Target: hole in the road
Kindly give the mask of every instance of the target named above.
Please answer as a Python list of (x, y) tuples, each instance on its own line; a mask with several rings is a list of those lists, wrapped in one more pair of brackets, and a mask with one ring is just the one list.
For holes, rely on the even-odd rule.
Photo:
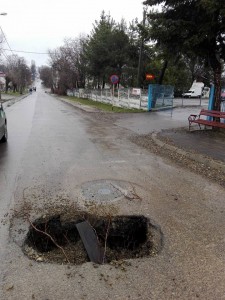
[(137, 258), (154, 255), (160, 251), (162, 247), (162, 233), (158, 226), (151, 224), (150, 220), (143, 216), (134, 216), (96, 217), (89, 215), (81, 218), (77, 216), (70, 222), (61, 221), (59, 216), (55, 216), (48, 219), (38, 219), (31, 225), (23, 247), (25, 254), (38, 261), (65, 263), (68, 262), (75, 264), (80, 264), (91, 260), (92, 254), (96, 257), (96, 251), (99, 252), (101, 257), (99, 263), (109, 263), (116, 260)]

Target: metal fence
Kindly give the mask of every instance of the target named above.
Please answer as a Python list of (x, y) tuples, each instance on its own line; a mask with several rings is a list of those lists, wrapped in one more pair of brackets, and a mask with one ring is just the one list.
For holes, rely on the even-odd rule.
[(209, 98), (175, 98), (174, 100), (173, 94), (174, 86), (158, 85), (154, 84), (149, 86), (149, 90), (138, 89), (132, 88), (115, 89), (114, 91), (111, 89), (78, 89), (68, 90), (67, 93), (68, 96), (74, 96), (79, 98), (90, 99), (98, 102), (110, 104), (114, 106), (129, 108), (133, 108), (145, 110), (153, 110), (165, 108), (185, 107), (194, 106), (199, 106), (208, 107)]
[(148, 108), (148, 91), (146, 90), (130, 88), (124, 89), (116, 89), (115, 90), (109, 89), (96, 89), (92, 90), (82, 89), (78, 89), (68, 90), (67, 93), (68, 96), (74, 96), (80, 98), (90, 99), (94, 101), (110, 104), (114, 106), (120, 107), (141, 109), (143, 110), (147, 110)]
[(174, 87), (169, 85), (163, 85), (155, 84), (151, 84), (150, 86), (149, 84), (148, 95), (148, 108), (149, 112), (151, 110), (163, 108), (171, 108), (173, 107), (174, 93)]

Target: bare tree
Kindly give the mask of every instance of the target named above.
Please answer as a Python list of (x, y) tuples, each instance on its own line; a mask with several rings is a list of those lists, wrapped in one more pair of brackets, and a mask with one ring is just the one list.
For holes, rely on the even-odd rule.
[(60, 94), (65, 94), (67, 89), (77, 88), (85, 86), (86, 72), (86, 63), (85, 58), (83, 54), (83, 50), (86, 39), (83, 35), (78, 38), (72, 39), (65, 39), (64, 45), (58, 48), (53, 51), (49, 51), (50, 60), (50, 64), (52, 69), (53, 90)]
[(25, 59), (16, 55), (11, 55), (10, 57), (9, 55), (6, 63), (5, 66), (6, 73), (7, 83), (6, 89), (8, 90), (9, 83), (11, 82), (13, 89), (14, 92), (18, 91), (22, 94), (26, 88), (31, 82), (31, 73), (30, 69), (27, 65)]

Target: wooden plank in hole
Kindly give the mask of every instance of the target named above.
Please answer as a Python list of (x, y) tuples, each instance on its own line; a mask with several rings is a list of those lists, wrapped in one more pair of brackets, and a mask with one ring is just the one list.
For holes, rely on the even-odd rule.
[(93, 229), (91, 225), (86, 221), (82, 221), (84, 222), (77, 223), (76, 226), (82, 241), (89, 257), (90, 261), (91, 261), (95, 263), (102, 264), (103, 262), (103, 250), (100, 246), (96, 234)]

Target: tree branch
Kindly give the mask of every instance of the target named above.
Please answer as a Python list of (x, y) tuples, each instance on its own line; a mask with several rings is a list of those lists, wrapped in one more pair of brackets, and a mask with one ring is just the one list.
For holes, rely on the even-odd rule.
[(32, 227), (32, 228), (38, 232), (43, 234), (50, 238), (50, 240), (54, 243), (56, 247), (60, 249), (64, 255), (68, 263), (70, 263), (69, 259), (64, 250), (61, 246), (57, 244), (57, 243), (50, 234), (39, 229), (31, 222), (29, 218), (27, 218), (28, 221)]

